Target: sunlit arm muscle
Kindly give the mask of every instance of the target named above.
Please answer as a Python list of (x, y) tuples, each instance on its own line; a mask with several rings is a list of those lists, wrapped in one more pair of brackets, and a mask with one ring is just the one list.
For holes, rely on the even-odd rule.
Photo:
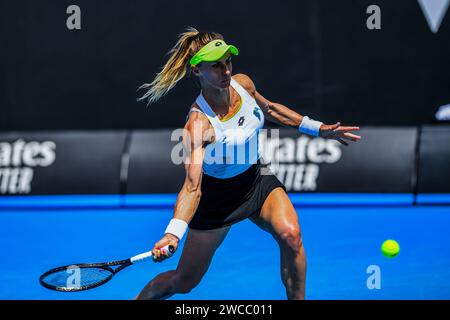
[(205, 150), (206, 143), (205, 142), (206, 138), (205, 137), (209, 124), (207, 118), (197, 112), (192, 112), (183, 132), (183, 145), (184, 149), (187, 153), (185, 165), (185, 169), (186, 175), (184, 183), (178, 195), (175, 206), (174, 213), (174, 218), (180, 219), (189, 223), (193, 217), (197, 209), (201, 196), (202, 166)]
[(257, 91), (253, 82), (249, 77), (243, 74), (234, 75), (238, 81), (255, 99), (258, 105), (262, 110), (267, 120), (280, 125), (297, 129), (303, 119), (303, 116), (282, 104), (269, 101), (269, 100), (264, 97)]
[[(234, 77), (254, 98), (258, 105), (262, 110), (267, 120), (284, 126), (294, 128), (299, 131), (314, 136), (319, 136), (326, 139), (333, 139), (348, 147), (348, 141), (356, 142), (360, 140), (361, 136), (352, 133), (351, 131), (355, 131), (359, 130), (359, 126), (341, 126), (340, 121), (330, 125), (324, 124), (322, 122), (309, 119), (303, 123), (305, 117), (280, 103), (275, 103), (270, 101), (264, 97), (257, 91), (253, 82), (249, 77), (243, 74), (237, 74)], [(302, 128), (298, 127), (302, 124)]]

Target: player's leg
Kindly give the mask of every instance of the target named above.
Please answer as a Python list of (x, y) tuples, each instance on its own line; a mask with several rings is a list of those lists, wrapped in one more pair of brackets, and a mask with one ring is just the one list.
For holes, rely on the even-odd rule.
[(180, 260), (176, 270), (171, 270), (158, 275), (145, 286), (141, 292), (136, 298), (139, 299), (166, 299), (177, 293), (188, 293), (198, 284), (207, 270), (211, 262), (213, 256), (216, 250), (224, 240), (230, 228), (230, 226), (218, 229), (210, 230), (199, 230), (189, 229)]
[(306, 260), (305, 251), (302, 242), (301, 232), (296, 211), (285, 191), (281, 188), (274, 188), (266, 199), (263, 205), (259, 216), (255, 215), (250, 218), (258, 226), (272, 235), (279, 245), (280, 249), (281, 267), (281, 275), (284, 286), (285, 285), (288, 299), (305, 299)]

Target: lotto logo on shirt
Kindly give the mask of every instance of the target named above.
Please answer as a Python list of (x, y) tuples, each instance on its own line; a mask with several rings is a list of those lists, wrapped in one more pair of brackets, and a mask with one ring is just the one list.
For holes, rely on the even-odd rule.
[(269, 138), (267, 134), (260, 134), (259, 139), (260, 139), (261, 155), (265, 162), (270, 164), (269, 168), (285, 186), (288, 191), (315, 191), (317, 188), (317, 182), (320, 172), (320, 164), (332, 164), (337, 162), (341, 159), (342, 151), (338, 141), (319, 138), (312, 138), (307, 136), (289, 137), (281, 137), (277, 136), (274, 138), (273, 129)]
[(31, 192), (31, 186), (34, 175), (34, 168), (39, 167), (47, 167), (54, 163), (56, 156), (56, 144), (52, 141), (45, 141), (41, 142), (35, 141), (26, 141), (19, 139), (14, 142), (0, 142), (0, 194), (27, 194)]

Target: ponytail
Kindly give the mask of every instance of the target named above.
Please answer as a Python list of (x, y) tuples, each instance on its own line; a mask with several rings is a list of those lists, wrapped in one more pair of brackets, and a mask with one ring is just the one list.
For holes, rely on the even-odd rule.
[(188, 27), (185, 32), (180, 34), (177, 42), (167, 54), (170, 56), (168, 60), (161, 70), (156, 76), (154, 80), (150, 83), (143, 84), (139, 89), (147, 89), (147, 92), (141, 97), (137, 101), (148, 100), (148, 105), (157, 101), (166, 94), (186, 75), (188, 67), (188, 62), (192, 56), (205, 45), (209, 42), (216, 39), (224, 39), (219, 33), (201, 32), (192, 27)]

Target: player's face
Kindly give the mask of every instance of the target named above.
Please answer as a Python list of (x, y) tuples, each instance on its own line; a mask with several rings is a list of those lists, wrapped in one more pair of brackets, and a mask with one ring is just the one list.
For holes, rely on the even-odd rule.
[(198, 72), (196, 73), (200, 78), (201, 83), (205, 81), (207, 85), (217, 88), (221, 89), (228, 88), (230, 84), (232, 72), (231, 54), (228, 52), (221, 60), (214, 62), (202, 62), (198, 67)]

